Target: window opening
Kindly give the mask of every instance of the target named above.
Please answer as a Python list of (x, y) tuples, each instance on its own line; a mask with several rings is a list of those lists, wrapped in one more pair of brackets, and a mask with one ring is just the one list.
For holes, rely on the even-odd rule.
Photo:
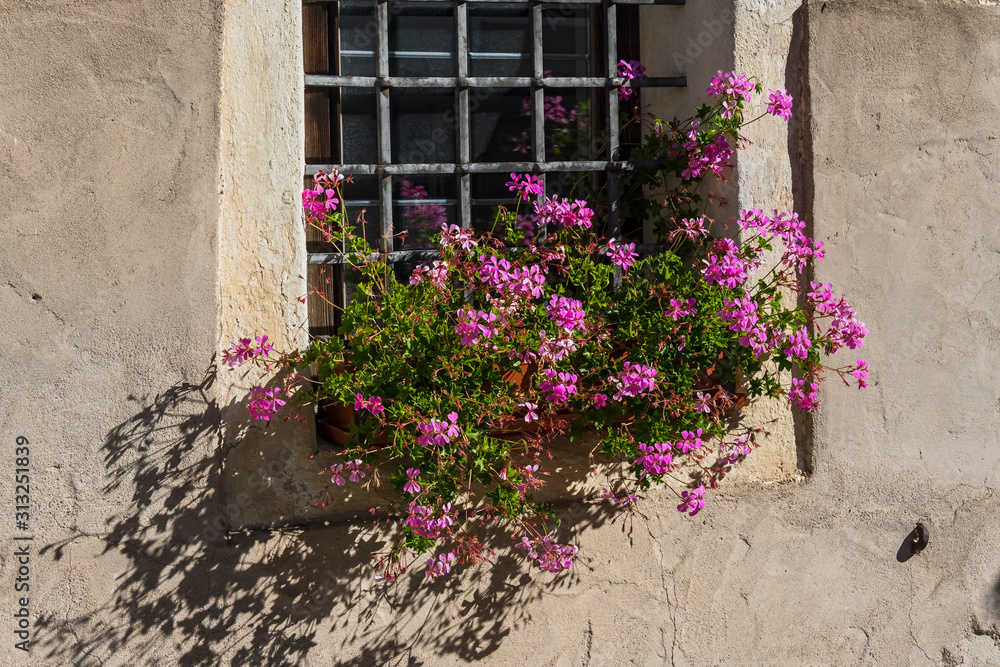
[[(608, 205), (605, 235), (621, 236), (619, 173), (625, 170), (656, 169), (659, 165), (628, 161), (629, 146), (638, 142), (641, 130), (633, 125), (620, 131), (617, 61), (638, 59), (638, 4), (681, 5), (685, 0), (558, 0), (554, 2), (475, 0), (340, 0), (303, 3), (306, 133), (306, 176), (336, 168), (355, 177), (345, 204), (351, 221), (366, 210), (365, 234), (401, 275), (436, 255), (429, 240), (443, 222), (483, 231), (492, 226), (494, 206), (511, 201), (505, 184), (511, 172), (542, 174), (548, 194), (563, 194), (571, 178), (588, 178), (606, 187)], [(316, 233), (307, 234), (310, 285), (325, 292), (325, 298), (310, 298), (312, 335), (334, 335), (338, 324), (337, 312), (349, 297), (351, 277), (345, 273), (340, 252)], [(685, 77), (655, 77), (632, 80), (633, 88), (686, 86)], [(621, 108), (634, 109), (640, 97), (634, 93)]]

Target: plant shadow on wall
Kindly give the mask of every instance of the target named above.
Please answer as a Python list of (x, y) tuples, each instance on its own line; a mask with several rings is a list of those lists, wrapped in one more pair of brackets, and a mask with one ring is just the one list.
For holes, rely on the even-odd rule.
[[(499, 556), (496, 567), (470, 572), (468, 577), (420, 585), (424, 574), (418, 569), (387, 591), (371, 584), (369, 556), (384, 538), (365, 521), (353, 526), (314, 527), (297, 530), (229, 533), (219, 487), (225, 452), (221, 437), (221, 408), (211, 395), (217, 372), (212, 366), (198, 383), (181, 382), (151, 399), (132, 398), (142, 409), (109, 432), (103, 446), (108, 478), (104, 492), (130, 491), (130, 502), (123, 513), (109, 520), (107, 533), (101, 535), (105, 557), (118, 552), (125, 557), (125, 570), (116, 576), (115, 592), (100, 605), (81, 613), (41, 615), (37, 620), (37, 653), (46, 663), (90, 667), (116, 658), (136, 665), (171, 664), (189, 667), (225, 664), (275, 666), (299, 664), (330, 633), (343, 642), (333, 647), (337, 665), (423, 665), (407, 652), (419, 645), (422, 653), (453, 654), (464, 660), (479, 660), (496, 650), (509, 633), (530, 621), (525, 604), (554, 588), (572, 586), (573, 578), (563, 577), (548, 585), (528, 577), (516, 556)], [(59, 561), (69, 556), (74, 543), (96, 537), (80, 534), (42, 548), (41, 555)], [(579, 530), (602, 524), (609, 516), (597, 510), (577, 508)], [(464, 600), (451, 614), (431, 614), (450, 600)], [(416, 618), (414, 636), (398, 630)], [(286, 460), (302, 452), (280, 452)]]

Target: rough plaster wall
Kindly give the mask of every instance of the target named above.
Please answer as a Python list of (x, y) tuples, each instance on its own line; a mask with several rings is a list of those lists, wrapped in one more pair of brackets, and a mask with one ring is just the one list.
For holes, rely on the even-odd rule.
[[(784, 2), (759, 0), (715, 0), (689, 3), (682, 7), (640, 7), (642, 59), (652, 76), (686, 75), (688, 87), (676, 89), (642, 89), (642, 100), (657, 117), (667, 119), (692, 116), (694, 108), (709, 101), (705, 89), (715, 72), (735, 69), (757, 77), (772, 88), (786, 88), (786, 79), (798, 79), (792, 41), (792, 14), (800, 3), (796, 0)], [(747, 128), (747, 135), (755, 144), (737, 153), (738, 171), (731, 182), (710, 182), (709, 193), (718, 200), (709, 203), (708, 214), (725, 225), (743, 208), (792, 209), (793, 170), (787, 148), (790, 126), (768, 115)], [(770, 482), (797, 478), (808, 468), (807, 441), (797, 436), (793, 416), (785, 400), (758, 399), (744, 411), (743, 424), (759, 429), (760, 448), (730, 476), (730, 482)], [(767, 107), (759, 100), (748, 109), (747, 118), (754, 118)], [(792, 71), (786, 66), (790, 49), (793, 53)], [(728, 233), (738, 232), (734, 226)]]
[[(29, 599), (33, 625), (39, 633), (67, 618), (98, 614), (107, 623), (114, 587), (129, 577), (129, 543), (158, 534), (156, 518), (175, 503), (173, 484), (208, 504), (219, 473), (211, 455), (218, 443), (218, 421), (208, 368), (217, 345), (218, 96), (219, 15), (214, 3), (200, 0), (55, 2), (7, 1), (0, 12), (0, 192), (3, 226), (0, 248), (0, 329), (0, 434), (4, 473), (0, 479), (0, 610), (4, 619), (0, 664), (71, 664), (72, 658), (47, 660), (40, 646), (28, 657), (13, 648), (14, 591), (14, 442), (19, 434), (30, 439), (30, 530), (15, 533), (33, 536)], [(81, 647), (67, 633), (65, 647), (83, 660)], [(161, 543), (151, 538), (142, 546), (155, 558)]]
[[(220, 223), (220, 349), (238, 338), (266, 334), (277, 350), (302, 347), (307, 341), (305, 293), (306, 257), (300, 195), (303, 181), (302, 9), (300, 0), (229, 0), (225, 1), (221, 115), (222, 216)], [(313, 419), (268, 428), (250, 419), (243, 404), (255, 385), (278, 386), (273, 373), (263, 373), (253, 365), (238, 369), (222, 369), (219, 386), (227, 447), (223, 479), (228, 524), (234, 527), (267, 525), (299, 520), (310, 511), (317, 485), (316, 468), (308, 459), (316, 445)]]

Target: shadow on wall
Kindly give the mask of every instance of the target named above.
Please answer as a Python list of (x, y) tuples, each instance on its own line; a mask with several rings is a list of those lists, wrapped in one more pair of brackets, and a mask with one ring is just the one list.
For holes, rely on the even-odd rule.
[[(793, 113), (788, 124), (788, 150), (791, 167), (793, 208), (806, 222), (805, 235), (814, 237), (812, 141), (811, 131), (808, 50), (808, 3), (804, 3), (792, 14), (792, 31), (787, 60), (784, 85), (786, 90), (793, 98)], [(799, 471), (813, 473), (813, 421), (811, 413), (793, 409)], [(811, 264), (800, 277), (800, 285), (805, 288), (814, 277)], [(808, 289), (800, 289), (799, 304), (803, 303)]]
[(989, 592), (989, 610), (994, 620), (1000, 621), (1000, 575), (999, 573), (992, 587)]
[[(108, 477), (105, 493), (130, 488), (132, 505), (109, 521), (103, 552), (123, 555), (127, 564), (108, 600), (86, 613), (68, 617), (52, 614), (38, 618), (36, 648), (50, 664), (90, 667), (113, 658), (133, 664), (280, 666), (298, 664), (321, 645), (323, 662), (347, 665), (424, 665), (412, 653), (456, 656), (473, 662), (495, 652), (507, 635), (529, 621), (525, 604), (552, 589), (571, 586), (575, 578), (567, 575), (546, 586), (525, 572), (521, 554), (501, 554), (493, 567), (457, 568), (452, 576), (424, 584), (421, 560), (394, 586), (384, 590), (372, 580), (370, 553), (384, 549), (395, 528), (345, 524), (284, 532), (262, 531), (229, 534), (219, 490), (225, 451), (221, 435), (221, 411), (211, 394), (216, 372), (213, 366), (199, 383), (180, 383), (145, 403), (136, 415), (110, 431), (103, 445)], [(599, 525), (610, 519), (610, 514), (578, 504), (569, 509), (576, 531)], [(94, 536), (77, 535), (41, 550), (60, 561), (74, 542)]]

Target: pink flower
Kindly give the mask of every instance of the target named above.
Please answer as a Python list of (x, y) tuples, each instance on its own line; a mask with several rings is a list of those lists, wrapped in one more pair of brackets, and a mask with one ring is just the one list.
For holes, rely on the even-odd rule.
[(571, 333), (577, 329), (585, 329), (585, 312), (582, 308), (582, 304), (579, 300), (569, 299), (556, 295), (552, 295), (547, 310), (550, 319), (554, 321), (568, 333)]
[(670, 471), (673, 461), (672, 455), (670, 454), (672, 443), (666, 442), (649, 444), (639, 443), (639, 448), (643, 455), (636, 460), (634, 464), (643, 466), (642, 474), (664, 474)]
[(587, 206), (587, 202), (583, 200), (572, 201), (559, 199), (558, 194), (544, 200), (541, 204), (537, 201), (533, 203), (539, 226), (551, 224), (556, 227), (567, 228), (576, 226), (590, 229), (592, 225), (593, 211)]
[(430, 422), (418, 423), (418, 428), (424, 435), (418, 437), (417, 442), (426, 447), (434, 445), (441, 446), (447, 445), (452, 439), (460, 435), (460, 430), (457, 424), (458, 413), (453, 412), (448, 415), (448, 421), (443, 421), (432, 418)]
[(703, 484), (692, 491), (683, 491), (681, 495), (683, 502), (676, 507), (680, 513), (687, 513), (692, 517), (705, 507), (704, 494), (705, 496), (705, 487)]
[(810, 412), (816, 410), (819, 404), (818, 395), (818, 384), (810, 382), (810, 390), (808, 394), (804, 391), (805, 382), (793, 377), (792, 382), (793, 387), (788, 391), (789, 402), (804, 411)]
[(420, 470), (416, 468), (409, 468), (406, 472), (407, 478), (408, 478), (403, 488), (405, 492), (415, 494), (420, 492), (421, 488), (417, 480), (420, 474)]
[(685, 236), (692, 241), (696, 241), (700, 238), (708, 235), (708, 230), (705, 225), (707, 219), (703, 215), (697, 218), (683, 218), (677, 228), (670, 232), (668, 239), (673, 241), (676, 236), (681, 235)]
[(269, 421), (286, 402), (277, 397), (284, 391), (279, 387), (271, 389), (265, 389), (261, 386), (257, 386), (251, 392), (250, 399), (247, 405), (248, 410), (253, 418)]
[(357, 397), (353, 408), (357, 411), (364, 409), (369, 410), (372, 414), (376, 416), (385, 412), (381, 397), (371, 397), (366, 401), (360, 393), (355, 396)]
[(237, 368), (245, 362), (258, 356), (268, 357), (269, 353), (273, 351), (273, 347), (267, 344), (268, 336), (256, 336), (252, 342), (250, 338), (244, 338), (230, 344), (230, 349), (224, 351), (222, 359), (222, 362), (232, 368)]
[(593, 405), (595, 409), (599, 409), (604, 407), (607, 402), (607, 396), (602, 393), (596, 393), (593, 398)]
[[(540, 339), (540, 343), (537, 354), (535, 356), (551, 363), (556, 362), (577, 349), (576, 343), (571, 336), (571, 334), (564, 329), (560, 328), (557, 332), (557, 337), (554, 339), (548, 337), (547, 333), (543, 330), (539, 332)], [(527, 358), (534, 354), (529, 351), (522, 354), (522, 361), (527, 361)]]
[(346, 481), (342, 473), (345, 466), (342, 464), (335, 464), (331, 466), (331, 470), (333, 474), (330, 481), (338, 486), (343, 486)]
[(339, 202), (337, 198), (335, 189), (326, 186), (322, 183), (316, 183), (313, 189), (304, 190), (302, 194), (303, 207), (308, 215), (313, 216), (321, 215), (335, 211)]
[(634, 243), (629, 243), (622, 246), (616, 246), (613, 238), (608, 241), (608, 250), (606, 254), (611, 259), (612, 263), (620, 267), (624, 270), (628, 270), (634, 263), (638, 256), (634, 251), (636, 247)]
[(539, 417), (537, 411), (538, 405), (530, 402), (521, 403), (518, 407), (522, 407), (526, 409), (526, 413), (524, 419), (526, 423), (530, 423), (533, 421), (537, 421)]
[(480, 280), (485, 283), (493, 287), (498, 287), (499, 285), (508, 281), (510, 277), (509, 273), (512, 267), (509, 261), (500, 257), (492, 256), (484, 256), (480, 258), (480, 265), (477, 270)]
[(711, 406), (712, 400), (711, 396), (702, 392), (696, 392), (697, 400), (695, 406), (695, 412), (711, 413), (712, 409)]
[(400, 194), (402, 199), (411, 199), (422, 200), (427, 198), (428, 194), (422, 185), (416, 185), (405, 179), (401, 184)]
[(703, 443), (701, 439), (702, 429), (698, 428), (695, 432), (681, 431), (681, 439), (675, 445), (684, 453), (688, 453), (696, 449), (700, 449)]
[(323, 185), (329, 188), (336, 188), (344, 181), (345, 177), (339, 174), (337, 169), (333, 168), (329, 174), (326, 173), (322, 170), (318, 170), (316, 174), (313, 177), (314, 183)]
[(868, 362), (858, 358), (856, 361), (857, 366), (851, 373), (858, 381), (859, 389), (867, 387), (868, 373)]
[(442, 232), (440, 241), (440, 245), (445, 248), (456, 246), (467, 252), (478, 245), (474, 238), (472, 230), (464, 230), (456, 225), (442, 225)]
[(437, 561), (432, 557), (428, 561), (427, 568), (425, 572), (425, 577), (437, 578), (451, 572), (452, 564), (455, 560), (455, 556), (453, 552), (445, 554), (440, 554)]
[(614, 377), (608, 378), (609, 382), (615, 386), (617, 390), (614, 397), (616, 401), (622, 401), (624, 397), (634, 397), (646, 392), (652, 391), (655, 387), (655, 378), (658, 372), (654, 367), (636, 364), (626, 361), (624, 365), (624, 371)]
[(806, 359), (808, 355), (808, 349), (811, 345), (806, 327), (802, 327), (799, 331), (788, 335), (787, 340), (788, 347), (784, 348), (784, 354), (790, 358)]
[(772, 115), (780, 117), (786, 121), (790, 118), (792, 110), (792, 97), (784, 89), (774, 90), (769, 89), (769, 97), (767, 111)]
[(729, 239), (716, 239), (708, 258), (703, 260), (704, 268), (702, 272), (706, 282), (732, 288), (744, 283), (746, 279), (749, 268), (746, 262), (739, 255), (739, 248)]
[(370, 466), (363, 464), (361, 460), (356, 459), (352, 461), (349, 461), (346, 465), (348, 470), (350, 470), (350, 481), (357, 482), (364, 478), (365, 474), (362, 469), (362, 467), (366, 469)]
[(455, 332), (462, 337), (460, 342), (466, 346), (472, 346), (479, 342), (481, 338), (490, 339), (498, 332), (496, 324), (498, 318), (496, 314), (468, 309), (460, 309), (457, 313), (459, 320), (455, 327)]
[(432, 286), (440, 292), (444, 291), (446, 287), (446, 281), (449, 267), (447, 262), (438, 260), (434, 260), (431, 266), (424, 264), (420, 265), (414, 269), (409, 280), (410, 285), (419, 285), (425, 281), (429, 282)]
[(521, 199), (527, 201), (531, 195), (544, 195), (544, 185), (541, 178), (530, 174), (519, 175), (511, 172), (510, 176), (512, 180), (506, 183), (510, 191), (516, 192)]
[(684, 300), (670, 299), (670, 307), (665, 313), (671, 316), (675, 322), (679, 318), (697, 313), (696, 302), (695, 298), (690, 298), (685, 301)]
[(437, 538), (444, 532), (450, 532), (450, 527), (455, 522), (451, 515), (452, 511), (450, 503), (445, 503), (441, 508), (439, 516), (432, 507), (419, 505), (416, 501), (412, 501), (409, 506), (410, 513), (405, 522), (406, 526), (410, 528), (417, 535), (422, 537)]
[(539, 390), (543, 393), (549, 392), (545, 399), (550, 402), (566, 403), (570, 395), (578, 393), (575, 384), (578, 379), (577, 374), (567, 373), (560, 373), (551, 369), (545, 369), (544, 374), (547, 379), (540, 383)]
[(537, 538), (530, 540), (526, 537), (522, 537), (522, 541), (514, 546), (526, 550), (531, 559), (536, 560), (541, 570), (554, 573), (558, 573), (570, 568), (573, 563), (573, 558), (578, 552), (578, 546), (571, 544), (556, 544), (549, 536), (542, 538)]
[(721, 450), (717, 461), (717, 465), (726, 466), (736, 465), (747, 457), (751, 451), (751, 447), (748, 444), (750, 435), (742, 435), (729, 445), (728, 449)]
[[(629, 60), (631, 61), (620, 60), (617, 69), (618, 76), (623, 78), (628, 81), (638, 78), (646, 78), (645, 68), (638, 60)], [(628, 99), (632, 92), (631, 88), (621, 87), (618, 92), (619, 99)]]

